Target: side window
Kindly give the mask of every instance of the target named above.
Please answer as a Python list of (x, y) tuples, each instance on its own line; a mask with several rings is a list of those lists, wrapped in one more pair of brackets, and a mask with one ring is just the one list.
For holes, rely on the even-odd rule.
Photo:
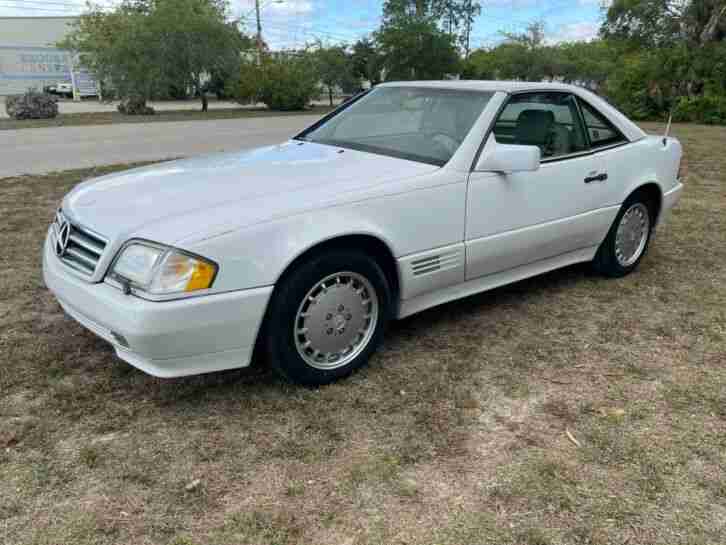
[(626, 141), (624, 137), (605, 116), (596, 110), (583, 100), (579, 100), (579, 102), (590, 141), (591, 147), (596, 148)]
[(497, 142), (524, 145), (535, 145), (539, 147), (543, 158), (552, 158), (579, 152), (587, 149), (585, 136), (578, 112), (574, 96), (566, 93), (543, 92), (513, 95), (495, 123), (493, 131)]

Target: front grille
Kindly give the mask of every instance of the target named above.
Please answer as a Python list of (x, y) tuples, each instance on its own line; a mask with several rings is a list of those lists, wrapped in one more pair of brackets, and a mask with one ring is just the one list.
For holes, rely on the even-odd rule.
[[(68, 222), (61, 210), (58, 210), (53, 226), (53, 239), (54, 247), (62, 262), (74, 269), (88, 276), (92, 276), (96, 270), (99, 261), (105, 249), (107, 242), (103, 237), (79, 226)], [(66, 248), (62, 251), (57, 247), (62, 228), (67, 222), (69, 231)]]

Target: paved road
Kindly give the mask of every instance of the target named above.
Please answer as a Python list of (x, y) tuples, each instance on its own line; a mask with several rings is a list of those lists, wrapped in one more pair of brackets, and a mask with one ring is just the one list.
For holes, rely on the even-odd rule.
[(144, 124), (128, 124), (12, 130), (0, 131), (0, 178), (22, 174), (39, 174), (53, 171), (129, 162), (153, 160), (256, 147), (282, 142), (316, 120), (318, 116), (297, 116), (179, 122), (159, 122)]
[[(60, 114), (72, 114), (94, 112), (113, 112), (117, 111), (118, 101), (109, 102), (107, 103), (92, 99), (86, 99), (78, 102), (67, 99), (60, 99), (58, 103)], [(200, 110), (201, 107), (200, 100), (191, 100), (173, 101), (149, 101), (148, 104), (158, 111), (183, 110)], [(212, 98), (209, 102), (209, 110), (222, 109), (259, 108), (264, 108), (264, 104), (258, 103), (243, 106), (234, 102), (216, 100)], [(4, 103), (5, 97), (0, 96), (0, 118), (8, 118)], [(312, 101), (312, 104), (325, 106), (329, 103), (327, 99)], [(336, 98), (334, 103), (339, 103), (340, 99)]]

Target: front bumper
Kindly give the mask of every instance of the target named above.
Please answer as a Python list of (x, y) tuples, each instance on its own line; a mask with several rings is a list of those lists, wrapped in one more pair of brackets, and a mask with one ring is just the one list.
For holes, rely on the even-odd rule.
[(97, 335), (111, 343), (120, 358), (143, 371), (154, 376), (168, 378), (249, 366), (257, 334), (272, 290), (272, 286), (162, 302), (154, 302), (123, 294), (120, 290), (104, 283), (90, 283), (69, 272), (67, 267), (55, 256), (47, 236), (43, 252), (43, 273), (45, 284), (55, 296), (66, 313)]

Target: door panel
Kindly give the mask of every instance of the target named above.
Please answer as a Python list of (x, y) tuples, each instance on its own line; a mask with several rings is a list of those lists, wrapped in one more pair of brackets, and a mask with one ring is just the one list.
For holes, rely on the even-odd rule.
[(533, 92), (513, 95), (498, 117), (482, 153), (491, 153), (499, 143), (538, 146), (543, 161), (537, 171), (513, 173), (477, 172), (470, 173), (467, 200), (467, 220), (465, 241), (467, 248), (466, 278), (471, 279), (528, 264), (596, 244), (608, 212), (593, 212), (606, 206), (607, 181), (592, 184), (591, 179), (601, 175), (602, 158), (589, 153), (587, 135), (576, 99), (572, 94), (561, 92)]
[[(603, 207), (603, 184), (585, 184), (584, 179), (599, 172), (599, 160), (593, 156), (585, 156), (542, 164), (537, 172), (505, 174), (475, 172), (470, 175), (467, 209), (467, 263), (466, 278), (469, 279), (514, 267), (598, 243), (601, 216), (586, 213)], [(591, 229), (590, 220), (595, 222)]]
[(619, 208), (619, 206), (592, 210), (583, 214), (473, 240), (467, 241), (467, 280), (511, 269), (520, 266), (564, 254), (573, 251), (598, 245), (609, 228)]

